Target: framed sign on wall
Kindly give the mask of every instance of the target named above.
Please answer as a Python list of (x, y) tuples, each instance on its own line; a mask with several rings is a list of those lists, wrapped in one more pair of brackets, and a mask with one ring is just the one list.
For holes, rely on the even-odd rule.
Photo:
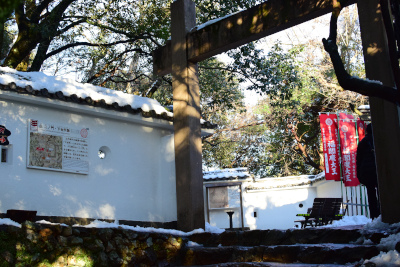
[(238, 227), (244, 229), (243, 211), (242, 194), (242, 188), (241, 182), (233, 182), (231, 183), (213, 183), (205, 184), (205, 189), (206, 213), (206, 219), (208, 223), (212, 223), (216, 225), (220, 224), (222, 221), (222, 224), (226, 223), (228, 217), (227, 212), (234, 212), (235, 214), (233, 219), (237, 221), (233, 223), (240, 226)]
[(226, 186), (212, 187), (208, 188), (208, 192), (209, 208), (212, 209), (236, 208), (240, 207), (240, 185), (236, 185), (232, 186)]
[(32, 168), (57, 171), (85, 174), (89, 174), (89, 159), (88, 155), (89, 149), (89, 129), (84, 127), (80, 128), (68, 126), (62, 126), (31, 119), (28, 122), (28, 140), (27, 163), (27, 168)]

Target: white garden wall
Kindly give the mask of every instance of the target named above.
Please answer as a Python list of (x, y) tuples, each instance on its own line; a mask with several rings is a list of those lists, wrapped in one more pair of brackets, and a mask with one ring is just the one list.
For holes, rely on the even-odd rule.
[[(286, 229), (294, 227), (294, 221), (300, 218), (295, 215), (301, 213), (306, 213), (308, 208), (312, 206), (314, 198), (317, 197), (316, 189), (312, 187), (305, 188), (272, 189), (249, 192), (244, 193), (244, 210), (245, 226), (251, 229)], [(254, 211), (257, 211), (257, 217), (254, 217)], [(302, 203), (302, 207), (298, 206)]]
[(320, 182), (316, 188), (318, 197), (324, 198), (325, 197), (336, 198), (341, 197), (341, 182), (333, 181), (327, 181), (325, 180), (324, 182)]
[[(139, 115), (134, 115), (71, 103), (56, 101), (32, 96), (16, 95), (14, 100), (0, 98), (0, 123), (11, 131), (9, 151), (7, 162), (0, 164), (0, 213), (4, 213), (9, 209), (37, 210), (37, 215), (46, 216), (65, 216), (140, 221), (163, 222), (177, 221), (176, 210), (175, 172), (172, 127), (168, 122), (164, 123), (154, 119), (144, 119)], [(28, 122), (29, 118), (50, 124), (73, 128), (89, 128), (88, 143), (89, 174), (79, 174), (27, 168)], [(97, 156), (100, 148), (107, 153), (103, 160)], [(2, 97), (13, 94), (5, 92)], [(22, 98), (22, 102), (18, 102), (18, 98)]]
[[(247, 176), (229, 177), (235, 169), (228, 169), (229, 171), (220, 170), (207, 173), (204, 180), (205, 187), (220, 186), (229, 186), (241, 182), (242, 201), (243, 211), (243, 221), (244, 227), (252, 230), (257, 229), (289, 229), (295, 227), (295, 221), (303, 218), (295, 215), (307, 213), (308, 208), (312, 207), (315, 198), (320, 197), (324, 197), (341, 198), (341, 186), (340, 182), (326, 181), (322, 175), (314, 176), (298, 176), (275, 178), (265, 178), (254, 181)], [(219, 210), (209, 210), (209, 223), (213, 226), (221, 228), (229, 228), (229, 217), (226, 213), (227, 209), (235, 211), (233, 218), (233, 228), (240, 228), (242, 220), (240, 216), (240, 208), (236, 207), (232, 208), (230, 206)], [(206, 214), (209, 203), (206, 202)], [(242, 169), (242, 174), (246, 173)]]

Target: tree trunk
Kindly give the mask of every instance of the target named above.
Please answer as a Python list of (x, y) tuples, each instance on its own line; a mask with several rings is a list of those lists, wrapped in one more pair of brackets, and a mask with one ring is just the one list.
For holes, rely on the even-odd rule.
[[(47, 51), (45, 45), (50, 43), (59, 33), (57, 30), (63, 17), (63, 13), (74, 0), (62, 0), (50, 13), (44, 20), (39, 23), (39, 19), (34, 19), (29, 16), (34, 16), (41, 12), (40, 5), (35, 7), (40, 9), (25, 15), (24, 12), (25, 8), (24, 3), (21, 4), (15, 9), (15, 16), (17, 21), (19, 32), (17, 40), (14, 44), (4, 62), (2, 66), (7, 66), (15, 69), (26, 57), (30, 55), (33, 49), (35, 49), (38, 44), (42, 44), (39, 48), (38, 58), (35, 57), (34, 63), (31, 70), (40, 70), (40, 68), (45, 59), (45, 54)], [(25, 3), (27, 5), (30, 3)]]
[(28, 56), (29, 56), (31, 52), (36, 46), (40, 39), (39, 34), (29, 28), (25, 31), (21, 31), (19, 32), (17, 40), (12, 47), (3, 65), (14, 69)]
[(16, 69), (16, 70), (26, 72), (28, 70), (30, 55), (32, 54), (28, 54), (18, 65)]
[(40, 71), (42, 65), (46, 58), (47, 51), (49, 46), (51, 42), (50, 40), (46, 40), (46, 41), (40, 43), (36, 54), (31, 67), (30, 67), (29, 71)]
[(0, 60), (6, 55), (3, 55), (2, 50), (3, 52), (3, 48), (5, 44), (4, 43), (4, 31), (5, 31), (4, 27), (5, 27), (4, 23), (4, 19), (2, 18), (0, 18)]

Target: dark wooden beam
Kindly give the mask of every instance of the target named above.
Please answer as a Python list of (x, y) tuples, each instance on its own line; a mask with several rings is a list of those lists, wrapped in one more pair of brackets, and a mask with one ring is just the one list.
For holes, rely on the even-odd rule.
[(196, 21), (195, 6), (191, 0), (176, 0), (171, 5), (171, 24), (172, 46), (174, 48), (172, 62), (172, 73), (174, 129), (175, 162), (176, 180), (177, 212), (177, 226), (179, 230), (190, 231), (200, 228), (204, 228), (204, 211), (203, 188), (202, 161), (201, 126), (200, 121), (200, 94), (197, 71), (197, 64), (188, 61), (187, 54), (187, 46), (186, 33), (194, 26)]
[[(203, 60), (247, 43), (278, 32), (302, 23), (328, 13), (332, 11), (332, 0), (270, 0), (263, 3), (215, 22), (207, 25), (199, 29), (195, 28), (187, 34), (188, 46), (188, 59), (192, 62), (199, 62)], [(171, 73), (172, 60), (171, 59), (171, 43), (169, 40), (165, 46), (158, 49), (153, 52), (153, 72), (157, 75), (163, 75)], [(356, 3), (356, 0), (349, 0), (346, 4), (348, 5)]]
[[(370, 100), (372, 124), (377, 167), (381, 209), (382, 221), (386, 223), (396, 223), (400, 222), (400, 196), (399, 192), (400, 186), (400, 170), (399, 166), (400, 158), (400, 138), (399, 115), (399, 108), (394, 104), (383, 99), (371, 97)], [(384, 25), (382, 20), (381, 11), (380, 0), (364, 0), (358, 2), (358, 8), (365, 65), (366, 77), (371, 80), (377, 80), (390, 87), (394, 87), (395, 83), (391, 67), (387, 41)]]

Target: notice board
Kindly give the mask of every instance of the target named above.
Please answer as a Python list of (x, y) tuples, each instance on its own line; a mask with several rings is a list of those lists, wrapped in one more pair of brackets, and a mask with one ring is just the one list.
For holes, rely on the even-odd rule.
[(74, 127), (63, 125), (58, 125), (37, 120), (31, 119), (28, 122), (28, 140), (27, 163), (27, 167), (46, 170), (67, 172), (83, 174), (88, 174), (89, 170), (89, 158), (88, 154), (89, 150), (89, 129), (84, 127)]
[(227, 186), (209, 187), (208, 190), (209, 208), (212, 209), (235, 208), (240, 207), (240, 188), (239, 184), (234, 186)]

